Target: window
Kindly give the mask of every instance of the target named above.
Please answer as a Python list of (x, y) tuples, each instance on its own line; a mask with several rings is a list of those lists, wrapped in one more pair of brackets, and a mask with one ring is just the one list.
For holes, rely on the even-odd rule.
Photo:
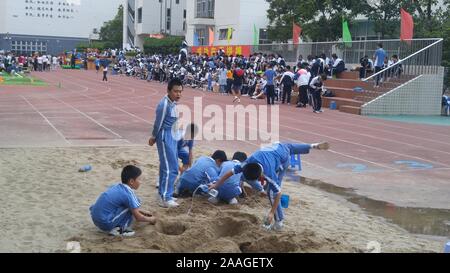
[[(228, 29), (220, 29), (219, 32), (219, 40), (227, 40), (228, 36)], [(231, 34), (231, 40), (233, 37), (233, 30)]]
[(139, 8), (138, 11), (138, 23), (142, 23), (142, 8)]
[(179, 4), (181, 2), (178, 0), (176, 0), (176, 4)]
[(169, 17), (167, 20), (167, 25), (166, 30), (170, 30), (171, 28), (171, 22)]
[(183, 17), (185, 20), (187, 16), (187, 12), (185, 8), (183, 15)]
[(204, 29), (200, 28), (202, 29), (196, 29), (196, 31), (198, 39), (198, 43), (200, 46), (205, 45), (206, 45), (206, 33), (207, 33), (206, 29)]
[(171, 15), (171, 11), (169, 7), (167, 10), (167, 17), (170, 17)]
[(269, 44), (270, 42), (268, 38), (268, 33), (267, 29), (259, 29), (259, 44)]
[(196, 18), (214, 18), (214, 12), (215, 0), (196, 0)]

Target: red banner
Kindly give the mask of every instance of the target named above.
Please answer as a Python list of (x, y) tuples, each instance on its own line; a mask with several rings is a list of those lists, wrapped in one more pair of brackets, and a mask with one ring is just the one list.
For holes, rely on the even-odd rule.
[(214, 53), (216, 53), (221, 49), (224, 51), (227, 56), (231, 56), (242, 55), (247, 57), (251, 55), (251, 46), (247, 45), (237, 45), (235, 46), (205, 46), (191, 47), (191, 52), (193, 53), (197, 53), (201, 55), (206, 54), (211, 57)]

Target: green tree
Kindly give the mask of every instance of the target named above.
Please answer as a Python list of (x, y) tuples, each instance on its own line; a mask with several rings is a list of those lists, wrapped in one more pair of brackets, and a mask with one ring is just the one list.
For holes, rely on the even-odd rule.
[(118, 9), (118, 12), (114, 19), (104, 23), (100, 30), (100, 40), (105, 43), (106, 48), (122, 48), (123, 36), (123, 7), (121, 4)]
[(180, 49), (180, 47), (184, 39), (184, 37), (174, 36), (169, 36), (162, 39), (150, 38), (145, 38), (144, 43), (144, 52), (147, 54), (178, 54)]
[(352, 0), (265, 0), (270, 4), (270, 8), (267, 13), (270, 23), (268, 30), (269, 38), (275, 41), (286, 42), (292, 38), (292, 23), (295, 22), (300, 24), (303, 30), (304, 35), (314, 41), (336, 40), (341, 37), (342, 18), (343, 16), (350, 22), (356, 15), (361, 13), (367, 6), (366, 1)]

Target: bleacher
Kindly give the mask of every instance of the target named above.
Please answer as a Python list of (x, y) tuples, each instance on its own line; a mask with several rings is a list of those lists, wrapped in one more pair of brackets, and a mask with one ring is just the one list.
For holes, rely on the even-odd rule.
[(336, 96), (332, 97), (323, 97), (323, 107), (329, 107), (333, 100), (336, 104), (336, 109), (343, 112), (360, 115), (361, 113), (361, 106), (366, 103), (387, 92), (388, 92), (404, 83), (411, 78), (407, 76), (403, 76), (400, 78), (391, 78), (388, 82), (384, 82), (380, 88), (374, 88), (374, 81), (364, 82), (359, 79), (359, 72), (355, 71), (345, 71), (340, 73), (338, 78), (328, 79), (324, 84), (327, 90), (330, 90)]

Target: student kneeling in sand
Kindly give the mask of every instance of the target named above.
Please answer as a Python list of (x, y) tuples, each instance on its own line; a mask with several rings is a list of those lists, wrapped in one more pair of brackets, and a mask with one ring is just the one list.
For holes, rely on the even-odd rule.
[(94, 223), (100, 230), (107, 232), (111, 235), (118, 236), (132, 236), (136, 233), (131, 228), (133, 217), (140, 222), (147, 222), (151, 224), (156, 224), (156, 219), (150, 212), (140, 209), (141, 204), (134, 191), (138, 189), (141, 183), (140, 179), (142, 172), (138, 167), (130, 165), (124, 168), (121, 175), (122, 183), (111, 186), (108, 190), (100, 195), (95, 204), (90, 207), (91, 216)]
[(182, 167), (180, 167), (180, 174), (181, 174), (186, 171), (186, 170), (192, 166), (193, 157), (193, 153), (194, 139), (196, 135), (198, 132), (198, 126), (192, 123), (187, 126), (185, 131), (181, 132), (182, 138), (178, 141), (177, 145), (178, 153), (178, 157), (182, 162)]
[[(223, 162), (227, 161), (227, 157), (225, 151), (217, 150), (211, 157), (203, 156), (198, 159), (193, 165), (193, 166), (182, 174), (179, 180), (179, 184), (177, 188), (176, 192), (180, 195), (192, 194), (200, 185), (207, 185), (217, 180), (220, 170), (220, 168)], [(207, 193), (200, 189), (196, 191), (199, 193)]]
[[(258, 190), (262, 190), (262, 186), (258, 180), (263, 178), (267, 183), (267, 191), (270, 203), (272, 207), (267, 217), (265, 225), (269, 226), (275, 230), (281, 230), (283, 226), (283, 222), (284, 216), (280, 201), (281, 197), (281, 185), (286, 169), (289, 167), (291, 155), (300, 154), (308, 154), (310, 149), (329, 150), (329, 144), (325, 142), (316, 144), (298, 144), (276, 143), (269, 147), (263, 148), (256, 152), (251, 156), (241, 165), (237, 165), (230, 171), (220, 178), (216, 183), (209, 186), (210, 189), (217, 189), (221, 187), (226, 180), (236, 174), (242, 173), (245, 180), (249, 182), (252, 186)], [(275, 224), (271, 224), (275, 218)]]
[[(243, 192), (241, 188), (242, 187), (241, 176), (243, 176), (239, 173), (234, 175), (230, 177), (225, 181), (223, 185), (218, 188), (218, 194), (217, 198), (211, 197), (207, 200), (216, 205), (220, 201), (224, 201), (231, 205), (235, 205), (239, 203), (236, 197), (240, 196)], [(219, 172), (219, 177), (223, 176), (230, 171), (237, 165), (239, 165), (247, 159), (247, 155), (242, 152), (236, 152), (233, 156), (232, 161), (227, 161), (222, 164), (220, 174)]]

